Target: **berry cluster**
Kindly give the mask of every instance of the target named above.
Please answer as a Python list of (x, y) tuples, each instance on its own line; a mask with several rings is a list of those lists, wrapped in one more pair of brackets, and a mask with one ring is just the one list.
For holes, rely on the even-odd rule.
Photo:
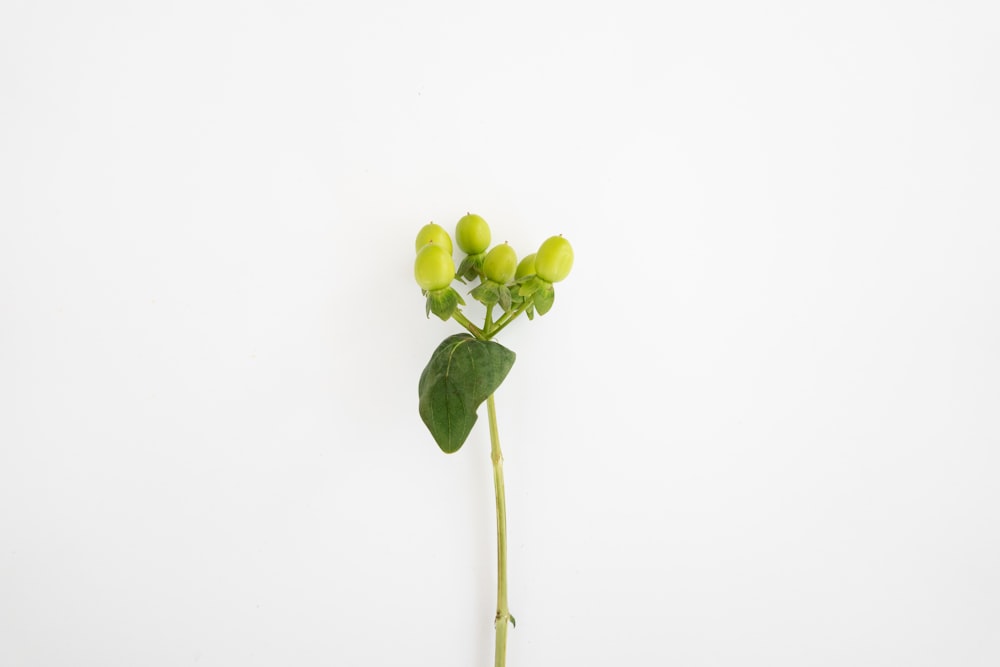
[[(458, 307), (466, 303), (453, 286), (455, 280), (465, 283), (478, 280), (478, 284), (468, 294), (488, 307), (487, 323), (483, 329), (491, 334), (511, 320), (523, 312), (532, 320), (535, 312), (542, 316), (551, 309), (554, 301), (554, 284), (566, 278), (572, 268), (574, 256), (572, 246), (561, 236), (553, 236), (545, 240), (537, 250), (518, 261), (516, 251), (507, 242), (490, 248), (491, 228), (481, 216), (469, 213), (458, 220), (455, 231), (455, 241), (465, 256), (457, 268), (454, 261), (452, 239), (444, 228), (434, 223), (428, 223), (417, 233), (414, 275), (426, 298), (427, 316), (432, 312), (443, 320), (453, 318), (463, 320)], [(499, 306), (504, 314), (494, 323), (490, 318), (494, 306)]]

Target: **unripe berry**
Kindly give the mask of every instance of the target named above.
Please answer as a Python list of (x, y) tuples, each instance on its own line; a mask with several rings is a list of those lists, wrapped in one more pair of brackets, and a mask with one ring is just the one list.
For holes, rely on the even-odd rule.
[(483, 270), (488, 280), (501, 284), (506, 284), (514, 278), (517, 267), (517, 261), (516, 254), (512, 247), (505, 243), (493, 248), (487, 253), (483, 263)]
[(415, 280), (422, 289), (430, 291), (442, 289), (450, 285), (455, 276), (455, 266), (451, 254), (438, 244), (428, 242), (417, 254), (414, 266), (414, 272)]
[(434, 223), (429, 223), (421, 228), (417, 235), (415, 244), (417, 253), (428, 243), (433, 243), (444, 248), (450, 256), (453, 251), (452, 241), (446, 230), (441, 226)]
[(553, 283), (561, 281), (567, 277), (572, 267), (574, 258), (573, 250), (569, 242), (561, 236), (553, 236), (542, 243), (536, 255), (535, 262), (536, 275), (544, 280)]
[(456, 225), (456, 240), (460, 249), (467, 254), (474, 255), (485, 251), (491, 240), (491, 233), (488, 224), (481, 216), (469, 213), (461, 218)]
[(526, 276), (533, 275), (536, 273), (535, 265), (536, 253), (531, 253), (522, 259), (518, 265), (516, 271), (515, 278), (520, 279)]

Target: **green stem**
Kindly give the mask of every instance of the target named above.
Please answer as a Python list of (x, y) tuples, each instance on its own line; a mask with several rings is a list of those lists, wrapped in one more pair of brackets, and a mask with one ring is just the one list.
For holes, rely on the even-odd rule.
[[(507, 556), (506, 507), (503, 468), (503, 459), (500, 445), (494, 397), (492, 393), (487, 399), (487, 403), (496, 505), (497, 527), (497, 561), (498, 565), (497, 588), (497, 610), (495, 618), (495, 658), (494, 667), (506, 667), (506, 654), (508, 622), (513, 623), (513, 618), (509, 612), (507, 593)], [(498, 325), (492, 321), (493, 305), (488, 306), (483, 329), (476, 327), (457, 309), (454, 314), (454, 318), (480, 340), (488, 340), (524, 310), (522, 308), (501, 318), (502, 323)]]
[(484, 332), (487, 336), (492, 329), (494, 323), (492, 317), (494, 306), (495, 305), (491, 304), (486, 307), (486, 315), (484, 325)]
[(495, 646), (495, 660), (494, 667), (505, 667), (506, 659), (506, 646), (508, 623), (511, 619), (508, 606), (507, 589), (507, 556), (506, 509), (503, 470), (503, 459), (500, 446), (494, 397), (490, 395), (487, 399), (493, 470), (496, 502), (498, 571), (497, 584), (497, 610), (495, 620), (496, 639)]
[(524, 312), (531, 303), (529, 299), (521, 306), (515, 310), (508, 313), (497, 321), (496, 326), (491, 327), (487, 332), (487, 338), (492, 338), (521, 314)]
[(475, 337), (479, 339), (486, 340), (485, 335), (483, 331), (462, 314), (460, 310), (456, 309), (452, 315), (452, 316), (456, 321), (467, 329)]

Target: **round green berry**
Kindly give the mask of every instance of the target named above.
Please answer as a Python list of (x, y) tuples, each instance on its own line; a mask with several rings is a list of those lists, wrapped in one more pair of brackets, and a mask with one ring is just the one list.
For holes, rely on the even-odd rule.
[(573, 265), (574, 255), (572, 247), (568, 241), (561, 236), (553, 236), (544, 241), (536, 254), (535, 263), (536, 274), (542, 279), (552, 283), (559, 282), (567, 277)]
[(518, 265), (516, 271), (515, 278), (520, 279), (526, 276), (534, 275), (536, 272), (535, 265), (536, 253), (531, 253), (522, 259)]
[(458, 221), (455, 234), (457, 243), (460, 249), (467, 254), (472, 255), (479, 254), (486, 250), (491, 240), (491, 232), (488, 224), (481, 216), (469, 213)]
[(455, 276), (455, 266), (451, 254), (440, 245), (435, 243), (427, 243), (417, 254), (414, 266), (414, 275), (417, 283), (422, 289), (430, 291), (442, 289), (450, 285)]
[(486, 278), (499, 284), (506, 284), (514, 278), (517, 266), (517, 260), (515, 250), (509, 245), (506, 243), (493, 247), (486, 255), (483, 262), (483, 270)]
[(441, 226), (434, 223), (429, 223), (421, 228), (417, 235), (415, 244), (417, 253), (427, 244), (432, 243), (441, 246), (450, 256), (453, 251), (452, 241), (446, 230)]

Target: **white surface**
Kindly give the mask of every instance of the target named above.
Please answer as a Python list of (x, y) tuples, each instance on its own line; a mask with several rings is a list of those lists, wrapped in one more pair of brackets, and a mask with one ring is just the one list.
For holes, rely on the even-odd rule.
[(578, 263), (547, 318), (511, 328), (502, 338), (520, 357), (498, 400), (509, 480), (511, 609), (520, 621), (510, 638), (509, 665), (995, 666), (1000, 663), (1000, 296), (1000, 51), (996, 3), (456, 3), (4, 3), (0, 22), (0, 664), (13, 666), (342, 665), (490, 665), (494, 592), (493, 509), (485, 417), (460, 454), (439, 454), (416, 414), (416, 380), (434, 345), (456, 328), (427, 319), (411, 275), (412, 235), (429, 219), (448, 225), (473, 209), (523, 253), (554, 232), (573, 240)]

